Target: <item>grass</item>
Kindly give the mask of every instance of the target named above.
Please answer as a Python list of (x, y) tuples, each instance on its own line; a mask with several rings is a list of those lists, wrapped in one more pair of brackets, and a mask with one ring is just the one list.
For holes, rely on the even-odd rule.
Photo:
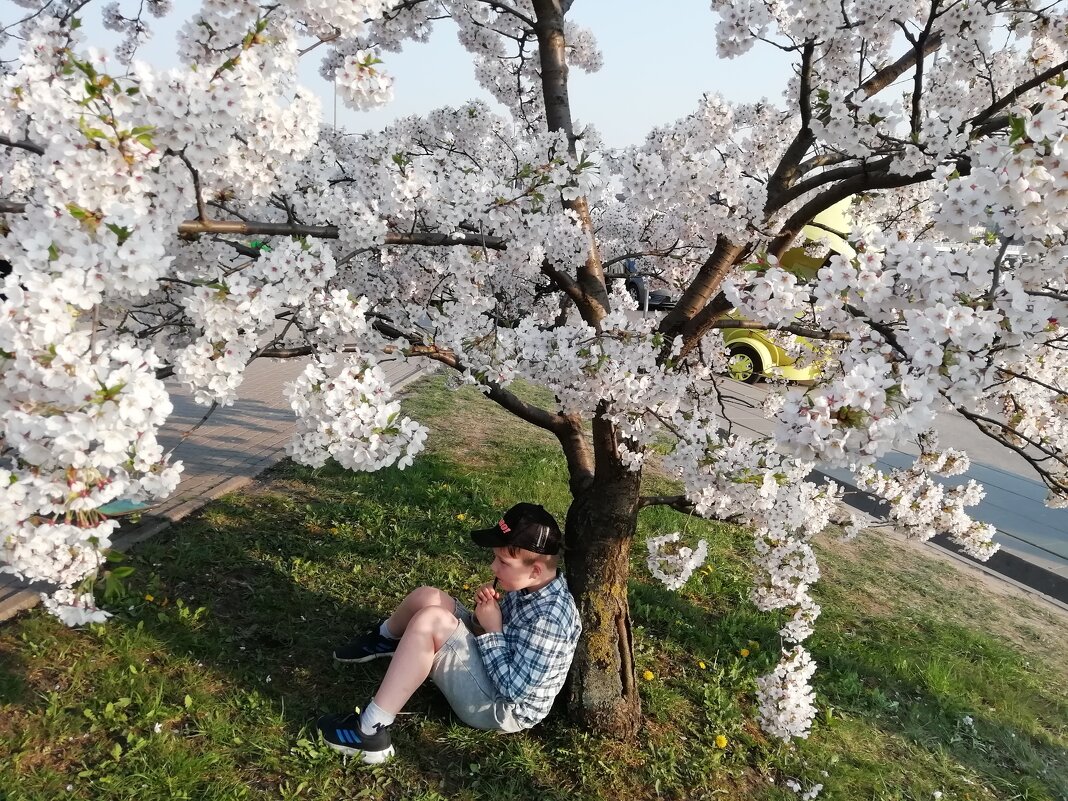
[[(453, 391), (436, 379), (424, 382), (407, 402), (408, 411), (432, 427), (431, 449), (407, 470), (354, 475), (331, 466), (314, 472), (285, 463), (244, 492), (225, 497), (126, 557), (134, 569), (107, 625), (71, 631), (37, 610), (0, 627), (0, 799), (444, 799), (780, 799), (796, 797), (783, 782), (823, 783), (827, 799), (970, 799), (1068, 799), (1068, 626), (1064, 617), (1009, 595), (992, 593), (955, 567), (874, 534), (848, 545), (826, 538), (820, 546), (825, 579), (817, 588), (824, 613), (809, 646), (821, 667), (815, 679), (821, 713), (810, 739), (790, 747), (767, 741), (753, 722), (752, 682), (775, 661), (778, 621), (747, 603), (746, 532), (655, 509), (642, 512), (640, 537), (676, 530), (708, 539), (712, 560), (677, 594), (647, 581), (638, 543), (631, 592), (638, 670), (654, 675), (641, 683), (646, 725), (633, 743), (598, 738), (570, 726), (560, 710), (531, 732), (507, 737), (464, 728), (432, 688), (420, 689), (396, 729), (398, 760), (374, 769), (346, 763), (318, 742), (309, 724), (319, 713), (350, 708), (373, 693), (383, 665), (335, 666), (330, 648), (390, 609), (412, 587), (430, 583), (464, 597), (488, 575), (483, 554), (467, 542), (466, 531), (520, 498), (537, 499), (562, 517), (568, 501), (564, 465), (553, 440), (512, 419), (471, 390)], [(651, 491), (666, 491), (665, 479), (653, 477)]]

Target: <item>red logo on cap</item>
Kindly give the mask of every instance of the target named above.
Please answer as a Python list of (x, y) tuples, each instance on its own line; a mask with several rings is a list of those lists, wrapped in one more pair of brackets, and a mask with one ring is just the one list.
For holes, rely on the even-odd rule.
[(507, 523), (506, 523), (503, 518), (499, 521), (498, 525), (501, 530), (503, 534), (510, 534), (511, 530)]

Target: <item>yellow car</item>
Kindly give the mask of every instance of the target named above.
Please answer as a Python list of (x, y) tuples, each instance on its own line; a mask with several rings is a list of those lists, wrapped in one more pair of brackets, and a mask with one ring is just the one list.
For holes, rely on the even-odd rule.
[[(721, 331), (730, 354), (728, 361), (728, 374), (732, 379), (753, 384), (762, 377), (767, 377), (796, 381), (813, 382), (819, 378), (820, 371), (816, 363), (801, 367), (795, 367), (795, 359), (768, 337), (763, 331), (738, 328), (726, 328)], [(741, 319), (737, 312), (733, 311), (726, 316), (736, 319)], [(803, 344), (808, 343), (803, 337), (796, 337)]]
[[(722, 333), (729, 350), (728, 374), (731, 378), (752, 384), (762, 377), (772, 377), (795, 381), (812, 382), (820, 377), (820, 369), (816, 363), (801, 368), (795, 366), (795, 359), (759, 330), (725, 328)], [(786, 252), (779, 261), (780, 265), (800, 278), (811, 280), (823, 264), (825, 255), (807, 253), (805, 244), (823, 242), (829, 251), (852, 257), (857, 254), (845, 238), (850, 230), (849, 209), (852, 199), (846, 198), (818, 215), (802, 231), (807, 242)], [(811, 347), (811, 343), (803, 337), (796, 337), (801, 344)], [(742, 319), (735, 310), (726, 316), (736, 319)]]

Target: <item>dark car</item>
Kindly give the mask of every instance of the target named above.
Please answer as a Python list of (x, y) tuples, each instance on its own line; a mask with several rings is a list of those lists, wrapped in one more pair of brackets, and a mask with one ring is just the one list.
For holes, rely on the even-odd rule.
[(667, 310), (673, 308), (676, 304), (676, 299), (668, 292), (658, 289), (649, 289), (644, 275), (640, 273), (634, 259), (628, 259), (623, 262), (623, 269), (614, 271), (610, 268), (606, 273), (606, 279), (610, 282), (615, 279), (624, 278), (627, 291), (636, 301), (640, 310)]

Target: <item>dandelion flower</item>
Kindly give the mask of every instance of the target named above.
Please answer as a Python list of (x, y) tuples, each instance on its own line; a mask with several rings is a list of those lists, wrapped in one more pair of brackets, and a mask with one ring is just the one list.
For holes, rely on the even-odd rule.
[(701, 670), (705, 670), (706, 668), (706, 663), (703, 661), (698, 661), (698, 665)]
[(648, 681), (652, 681), (654, 678), (654, 673), (650, 670), (645, 670), (643, 674), (644, 680)]
[(714, 741), (716, 748), (722, 749), (726, 748), (728, 744), (728, 740), (724, 734), (720, 734), (716, 736)]
[(739, 651), (740, 655), (744, 658), (749, 656), (750, 652), (748, 648), (741, 648)]
[(456, 519), (459, 521), (464, 521), (467, 517), (465, 513), (460, 513), (456, 515)]
[(154, 596), (150, 594), (145, 594), (144, 599), (149, 602), (155, 601), (154, 600)]

